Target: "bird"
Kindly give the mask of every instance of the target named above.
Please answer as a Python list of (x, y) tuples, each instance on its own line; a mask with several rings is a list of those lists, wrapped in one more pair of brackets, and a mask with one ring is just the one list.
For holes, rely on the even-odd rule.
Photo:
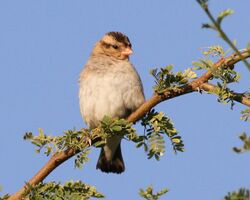
[[(141, 106), (145, 102), (145, 98), (141, 79), (137, 71), (129, 59), (129, 57), (133, 52), (131, 43), (128, 37), (124, 33), (112, 31), (107, 33), (95, 44), (88, 60), (80, 73), (79, 84), (79, 97), (80, 111), (83, 119), (90, 129), (98, 127), (104, 116), (108, 116), (112, 118), (127, 118), (130, 114)], [(116, 135), (107, 138), (104, 146), (102, 147), (99, 158), (97, 162), (96, 168), (106, 173), (115, 173), (119, 174), (125, 171), (125, 166), (122, 155), (121, 146), (122, 135)]]

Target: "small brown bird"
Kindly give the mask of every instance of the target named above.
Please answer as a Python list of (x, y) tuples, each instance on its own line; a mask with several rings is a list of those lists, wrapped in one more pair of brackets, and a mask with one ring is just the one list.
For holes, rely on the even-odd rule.
[[(144, 103), (145, 99), (143, 91), (143, 87), (138, 73), (129, 60), (129, 55), (133, 53), (132, 46), (128, 37), (120, 32), (109, 32), (104, 35), (101, 40), (96, 43), (91, 54), (89, 59), (81, 72), (79, 82), (80, 87), (79, 91), (80, 111), (87, 125), (91, 128), (97, 127), (105, 115), (114, 118), (126, 118), (142, 104)], [(122, 136), (113, 136), (107, 139), (105, 146), (102, 148), (96, 168), (104, 172), (121, 173), (126, 169), (123, 161), (120, 143), (121, 143)]]

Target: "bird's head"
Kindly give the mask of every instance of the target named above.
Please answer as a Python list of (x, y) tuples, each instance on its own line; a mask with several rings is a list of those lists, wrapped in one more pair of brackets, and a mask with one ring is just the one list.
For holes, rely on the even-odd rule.
[(97, 42), (93, 50), (92, 54), (95, 55), (99, 55), (103, 54), (120, 60), (128, 60), (130, 55), (133, 53), (132, 48), (132, 46), (128, 37), (125, 35), (119, 32), (108, 32), (103, 36), (101, 40)]

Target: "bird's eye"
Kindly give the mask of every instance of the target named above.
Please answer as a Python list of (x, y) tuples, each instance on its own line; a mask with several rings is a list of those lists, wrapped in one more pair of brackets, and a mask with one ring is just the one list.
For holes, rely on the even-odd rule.
[(118, 49), (118, 46), (116, 45), (112, 45), (112, 46), (114, 49)]

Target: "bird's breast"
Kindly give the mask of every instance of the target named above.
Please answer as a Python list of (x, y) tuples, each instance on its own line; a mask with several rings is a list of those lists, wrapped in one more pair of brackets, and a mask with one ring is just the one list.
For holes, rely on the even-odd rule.
[(109, 68), (105, 70), (98, 69), (97, 71), (93, 70), (87, 71), (89, 73), (80, 80), (80, 89), (79, 93), (81, 113), (87, 124), (94, 127), (98, 125), (99, 121), (102, 120), (105, 115), (112, 117), (125, 118), (130, 114), (131, 109), (127, 102), (127, 98), (130, 101), (130, 99), (137, 98), (135, 92), (143, 92), (139, 90), (141, 90), (139, 78), (136, 72), (132, 66), (128, 64), (123, 64), (122, 66), (116, 65)]

